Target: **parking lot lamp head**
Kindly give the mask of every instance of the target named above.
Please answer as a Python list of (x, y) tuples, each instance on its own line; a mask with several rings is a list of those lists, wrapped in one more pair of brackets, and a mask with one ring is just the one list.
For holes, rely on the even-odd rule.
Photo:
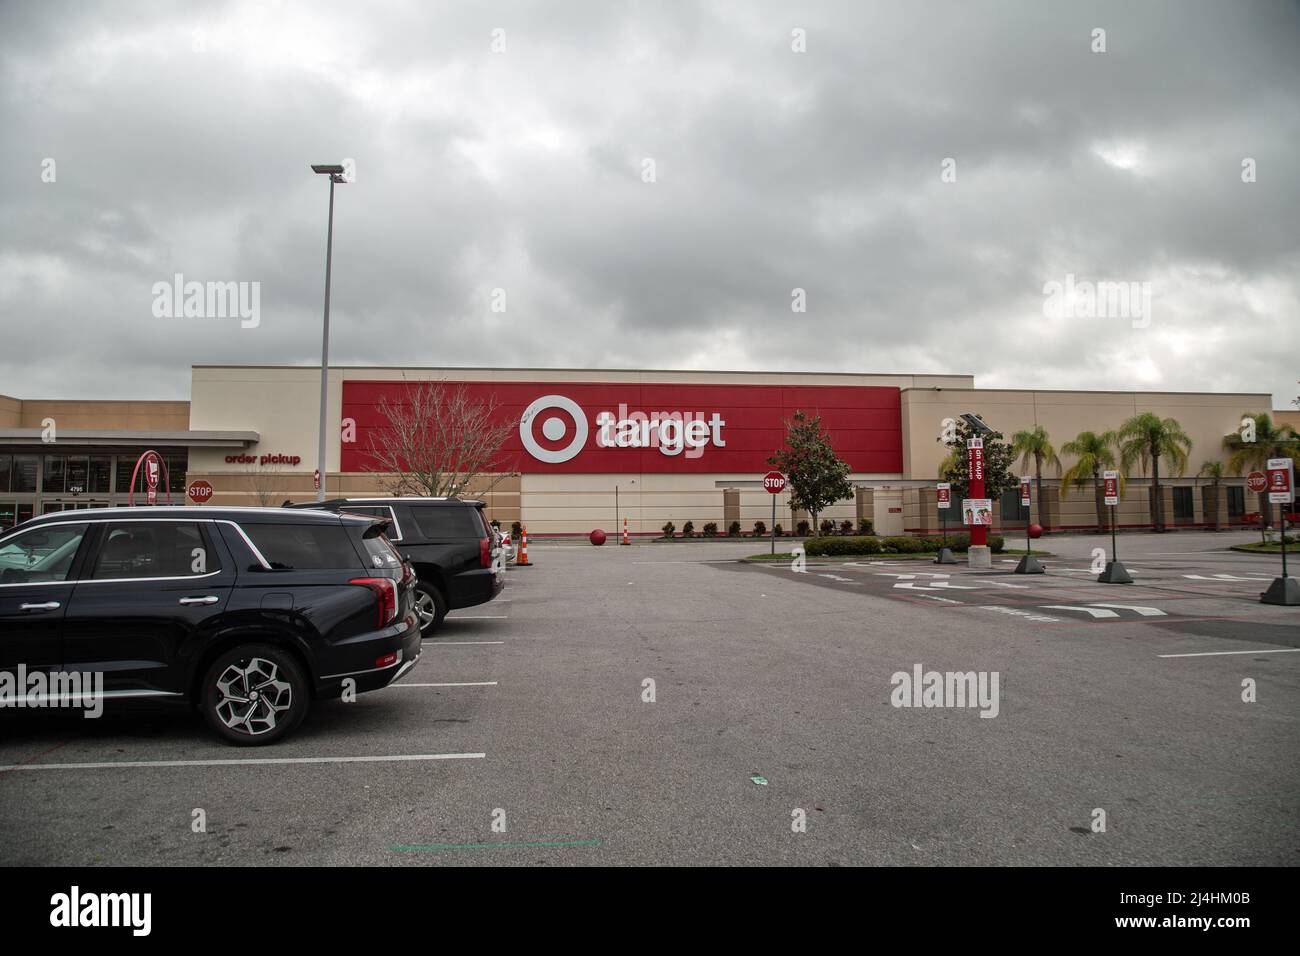
[(326, 449), (326, 420), (328, 389), (328, 358), (330, 290), (332, 259), (332, 228), (335, 184), (346, 182), (343, 165), (338, 164), (312, 164), (313, 173), (328, 176), (330, 183), (325, 280), (320, 393), (318, 448), (318, 471), (320, 478), (316, 493), (316, 501), (325, 501)]

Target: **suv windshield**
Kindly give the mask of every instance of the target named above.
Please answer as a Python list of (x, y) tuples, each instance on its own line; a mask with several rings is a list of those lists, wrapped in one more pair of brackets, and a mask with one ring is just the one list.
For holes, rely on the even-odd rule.
[(410, 510), (423, 537), (431, 539), (478, 539), (491, 536), (486, 533), (486, 525), (477, 507), (461, 504), (447, 505), (413, 505)]

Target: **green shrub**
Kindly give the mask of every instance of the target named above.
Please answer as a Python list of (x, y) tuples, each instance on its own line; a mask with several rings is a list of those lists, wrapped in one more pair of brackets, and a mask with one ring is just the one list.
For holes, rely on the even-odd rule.
[(931, 545), (926, 539), (908, 536), (888, 536), (881, 542), (884, 551), (903, 554), (916, 554), (938, 549), (938, 544)]
[(783, 527), (780, 523), (775, 523), (773, 529), (775, 537), (783, 537), (785, 534)]
[(688, 520), (682, 527), (683, 536), (689, 538), (694, 536), (694, 526), (693, 521)]
[(835, 523), (830, 519), (822, 519), (819, 523), (819, 533), (823, 536), (827, 536), (833, 534), (835, 529)]
[(669, 521), (662, 526), (662, 530), (666, 538), (673, 538), (676, 529), (673, 522)]
[(739, 521), (734, 521), (729, 525), (728, 532), (729, 536), (738, 537), (741, 535), (741, 525)]
[(761, 537), (767, 534), (767, 528), (765, 524), (762, 520), (755, 521), (754, 532), (755, 537)]
[(1005, 549), (1005, 538), (1001, 535), (989, 535), (988, 540), (988, 545), (992, 552), (1000, 553)]
[(840, 523), (839, 530), (840, 535), (852, 535), (854, 528), (853, 522), (850, 519), (845, 519)]
[(805, 553), (810, 557), (823, 556), (850, 556), (876, 554), (881, 551), (881, 544), (879, 539), (873, 536), (823, 536), (809, 539), (805, 542)]
[(859, 520), (858, 525), (858, 534), (863, 536), (874, 534), (874, 527), (872, 521), (864, 518)]
[(704, 524), (702, 530), (703, 536), (712, 538), (717, 536), (718, 530), (718, 525), (714, 522), (709, 522)]
[(809, 522), (806, 520), (801, 520), (797, 523), (796, 530), (796, 535), (798, 536), (805, 537), (809, 535), (811, 530)]

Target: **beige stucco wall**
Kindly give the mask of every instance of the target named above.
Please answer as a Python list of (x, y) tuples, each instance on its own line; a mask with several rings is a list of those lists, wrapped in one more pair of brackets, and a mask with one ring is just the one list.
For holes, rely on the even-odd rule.
[(25, 428), (42, 428), (45, 419), (53, 419), (58, 428), (77, 429), (179, 431), (188, 428), (189, 414), (189, 401), (53, 400), (34, 400), (0, 396), (0, 427)]
[[(935, 478), (946, 448), (937, 440), (946, 418), (973, 411), (1009, 439), (1014, 432), (1042, 424), (1057, 449), (1084, 430), (1100, 432), (1119, 428), (1128, 417), (1147, 411), (1177, 420), (1193, 441), (1186, 472), (1193, 476), (1205, 460), (1227, 460), (1222, 445), (1223, 436), (1237, 430), (1243, 413), (1269, 410), (1272, 396), (1264, 393), (1168, 393), (958, 389), (945, 388), (941, 390), (912, 388), (902, 392), (904, 473), (911, 478)], [(1067, 456), (1061, 456), (1065, 468), (1071, 463)], [(1135, 466), (1133, 477), (1139, 477), (1140, 466)]]

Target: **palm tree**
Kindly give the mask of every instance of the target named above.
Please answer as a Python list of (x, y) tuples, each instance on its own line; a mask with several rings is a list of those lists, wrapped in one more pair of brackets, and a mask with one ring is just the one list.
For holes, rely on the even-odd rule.
[(1061, 463), (1045, 429), (1040, 425), (1035, 425), (1032, 429), (1019, 431), (1012, 436), (1012, 454), (1021, 454), (1021, 468), (1027, 467), (1029, 460), (1033, 458), (1037, 485), (1039, 518), (1042, 522), (1044, 513), (1043, 502), (1042, 466), (1045, 462), (1054, 467), (1059, 475), (1061, 470)]
[(1144, 472), (1150, 468), (1152, 478), (1151, 505), (1154, 528), (1158, 531), (1165, 531), (1163, 503), (1160, 484), (1160, 458), (1167, 459), (1175, 473), (1180, 476), (1185, 472), (1192, 441), (1175, 419), (1161, 418), (1150, 411), (1133, 416), (1125, 421), (1116, 434), (1123, 470), (1127, 473), (1135, 462), (1140, 462)]
[[(1097, 433), (1090, 431), (1083, 431), (1073, 440), (1064, 444), (1061, 449), (1061, 453), (1076, 457), (1075, 463), (1062, 475), (1062, 498), (1067, 497), (1070, 486), (1084, 488), (1091, 477), (1094, 487), (1098, 533), (1105, 533), (1106, 527), (1102, 472), (1117, 467), (1115, 454), (1116, 436), (1114, 432)], [(1124, 476), (1121, 475), (1121, 496)]]
[(1208, 460), (1203, 462), (1197, 474), (1198, 478), (1209, 478), (1212, 491), (1213, 508), (1206, 508), (1207, 517), (1213, 512), (1214, 531), (1221, 530), (1222, 517), (1219, 513), (1219, 487), (1226, 471), (1222, 461)]
[[(1290, 458), (1300, 464), (1300, 435), (1292, 425), (1279, 423), (1275, 424), (1268, 413), (1249, 413), (1242, 418), (1252, 418), (1255, 425), (1255, 441), (1245, 442), (1239, 432), (1225, 436), (1224, 445), (1231, 453), (1227, 465), (1228, 472), (1239, 475), (1248, 469), (1264, 471), (1269, 458)], [(1267, 490), (1259, 493), (1261, 528), (1271, 526), (1271, 507)]]

